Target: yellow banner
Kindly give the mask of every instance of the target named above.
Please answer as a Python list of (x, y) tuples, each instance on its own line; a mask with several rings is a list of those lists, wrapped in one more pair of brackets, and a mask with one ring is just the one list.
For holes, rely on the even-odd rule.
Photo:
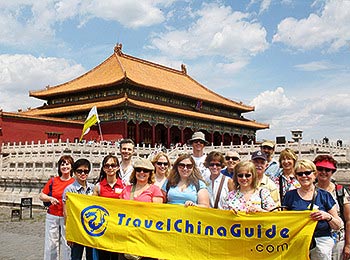
[(127, 253), (163, 259), (284, 259), (309, 259), (308, 250), (312, 235), (317, 222), (311, 220), (309, 216), (310, 211), (291, 211), (247, 214), (243, 213), (234, 214), (233, 212), (215, 209), (208, 209), (197, 207), (187, 207), (175, 205), (150, 203), (113, 199), (69, 193), (67, 203), (67, 228), (66, 232), (67, 240), (91, 247), (110, 251)]

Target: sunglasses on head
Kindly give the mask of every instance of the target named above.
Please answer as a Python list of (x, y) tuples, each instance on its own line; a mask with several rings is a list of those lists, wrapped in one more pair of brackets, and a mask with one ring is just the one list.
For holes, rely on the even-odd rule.
[(160, 166), (165, 165), (163, 166), (168, 166), (168, 162), (156, 162), (156, 165)]
[(192, 169), (193, 168), (193, 164), (191, 164), (179, 163), (178, 166), (179, 168), (184, 169), (186, 167), (188, 169)]
[(244, 177), (248, 179), (249, 178), (253, 175), (251, 174), (237, 174), (238, 179), (239, 178), (243, 178)]
[(228, 161), (231, 159), (234, 161), (238, 161), (240, 159), (238, 157), (232, 156), (227, 156), (226, 155), (225, 160)]
[(300, 177), (304, 176), (302, 175), (308, 176), (314, 172), (312, 171), (305, 171), (303, 172), (296, 172), (296, 175)]
[(88, 175), (90, 171), (89, 170), (77, 169), (75, 172), (78, 174), (82, 174), (85, 173), (83, 174)]
[(212, 167), (217, 166), (215, 167), (220, 167), (223, 165), (220, 163), (209, 163), (209, 166)]
[(321, 172), (325, 171), (327, 173), (333, 172), (333, 170), (331, 169), (319, 166), (316, 167), (317, 171)]
[(147, 169), (141, 168), (135, 168), (136, 173), (137, 172), (149, 173), (152, 171)]
[(107, 163), (103, 166), (106, 168), (108, 168), (112, 167), (113, 168), (117, 168), (118, 166), (118, 165), (114, 163), (110, 164), (107, 164)]

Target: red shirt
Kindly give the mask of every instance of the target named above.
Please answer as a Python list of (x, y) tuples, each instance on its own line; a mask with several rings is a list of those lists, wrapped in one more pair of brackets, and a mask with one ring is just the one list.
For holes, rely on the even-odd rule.
[(55, 198), (59, 201), (59, 204), (55, 205), (50, 205), (48, 209), (48, 213), (57, 216), (62, 216), (63, 218), (63, 207), (62, 196), (65, 188), (76, 180), (73, 178), (68, 179), (70, 180), (63, 180), (58, 176), (55, 177), (50, 179), (45, 185), (42, 191), (43, 193), (48, 195), (50, 189), (49, 187), (53, 179), (52, 191), (52, 195), (51, 196)]
[(124, 187), (124, 186), (121, 179), (117, 177), (117, 181), (112, 188), (107, 182), (106, 178), (99, 183), (99, 196), (111, 198), (115, 198), (119, 199), (120, 197), (120, 195)]

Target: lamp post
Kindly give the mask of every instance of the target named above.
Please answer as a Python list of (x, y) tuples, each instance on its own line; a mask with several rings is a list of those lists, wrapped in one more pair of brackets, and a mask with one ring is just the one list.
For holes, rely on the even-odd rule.
[(298, 156), (300, 159), (301, 155), (301, 145), (302, 135), (303, 131), (298, 129), (299, 130), (291, 130), (292, 135), (292, 139), (296, 142), (298, 142)]

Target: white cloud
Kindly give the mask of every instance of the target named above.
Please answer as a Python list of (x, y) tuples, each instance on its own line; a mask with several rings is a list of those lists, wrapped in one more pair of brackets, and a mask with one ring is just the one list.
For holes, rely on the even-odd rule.
[(312, 139), (321, 140), (325, 135), (334, 143), (338, 138), (348, 143), (350, 140), (348, 134), (350, 130), (350, 105), (348, 101), (350, 98), (350, 93), (332, 94), (331, 88), (328, 95), (320, 95), (316, 94), (312, 96), (307, 95), (297, 98), (291, 98), (286, 95), (283, 88), (280, 87), (273, 91), (266, 91), (260, 94), (251, 101), (250, 105), (254, 105), (256, 109), (252, 116), (259, 122), (270, 123), (270, 129), (257, 132), (258, 139), (273, 139), (277, 136), (285, 136), (290, 139), (290, 131), (297, 129), (303, 130), (304, 140), (308, 142)]
[(233, 63), (245, 60), (264, 51), (268, 48), (268, 44), (266, 40), (266, 30), (259, 24), (255, 22), (248, 22), (249, 16), (247, 13), (237, 12), (232, 11), (231, 7), (225, 6), (220, 6), (216, 4), (203, 4), (201, 9), (195, 13), (197, 20), (191, 24), (184, 30), (179, 30), (169, 29), (169, 31), (161, 34), (154, 35), (151, 41), (154, 48), (158, 49), (167, 56), (176, 58), (181, 57), (185, 59), (193, 59), (206, 56), (220, 57), (226, 59), (229, 63)]
[(294, 67), (299, 70), (304, 71), (317, 71), (335, 69), (333, 68), (338, 67), (325, 61), (313, 61), (315, 62), (310, 62), (308, 63), (295, 65)]
[(38, 57), (38, 58), (31, 55), (0, 55), (0, 88), (1, 92), (0, 101), (1, 107), (6, 111), (17, 111), (19, 105), (24, 109), (29, 106), (33, 107), (41, 104), (45, 101), (39, 101), (34, 98), (29, 97), (29, 91), (42, 89), (49, 84), (53, 85), (61, 83), (74, 78), (86, 71), (81, 65), (79, 65), (67, 60), (49, 57), (48, 58)]
[(336, 51), (350, 43), (350, 32), (348, 29), (350, 25), (350, 1), (342, 0), (338, 1), (327, 1), (320, 15), (314, 13), (310, 14), (308, 18), (298, 20), (292, 17), (284, 19), (278, 26), (278, 31), (273, 37), (273, 42), (281, 42), (293, 48), (296, 48), (302, 50), (307, 50), (326, 45), (328, 46), (328, 51)]

